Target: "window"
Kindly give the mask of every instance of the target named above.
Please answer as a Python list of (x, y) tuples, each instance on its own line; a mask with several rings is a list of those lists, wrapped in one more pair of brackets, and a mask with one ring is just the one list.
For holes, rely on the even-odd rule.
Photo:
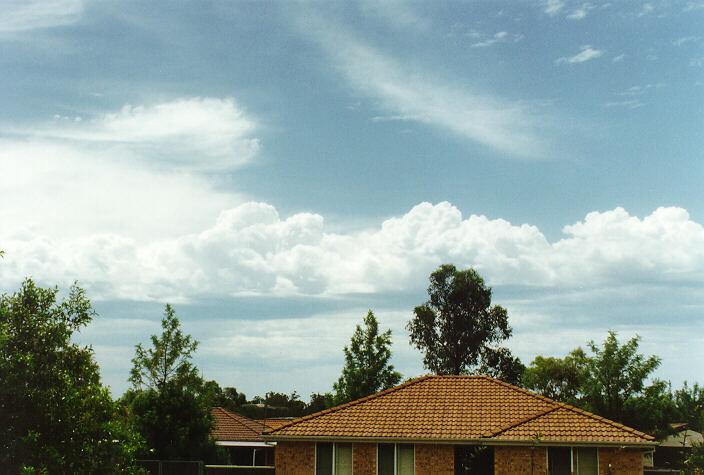
[(414, 444), (377, 444), (377, 471), (378, 475), (414, 475), (415, 460), (414, 459)]
[(598, 449), (586, 447), (548, 447), (548, 471), (549, 475), (569, 475), (573, 473), (576, 475), (598, 475)]
[(598, 475), (598, 455), (597, 448), (590, 448), (580, 447), (578, 448), (573, 448), (574, 466), (574, 471), (575, 475)]
[(352, 444), (342, 443), (316, 443), (316, 475), (352, 475)]

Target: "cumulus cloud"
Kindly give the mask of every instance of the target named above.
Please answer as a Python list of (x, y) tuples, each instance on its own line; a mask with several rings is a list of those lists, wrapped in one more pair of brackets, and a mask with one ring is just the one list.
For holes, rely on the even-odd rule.
[(2, 13), (0, 17), (0, 33), (22, 31), (61, 26), (74, 23), (80, 19), (84, 8), (82, 0), (10, 0), (2, 2)]
[(422, 287), (429, 272), (442, 262), (452, 262), (461, 267), (473, 266), (494, 285), (541, 286), (551, 288), (599, 287), (643, 280), (666, 283), (674, 279), (701, 283), (704, 276), (704, 229), (681, 208), (660, 208), (641, 220), (622, 209), (589, 213), (583, 221), (564, 227), (565, 238), (551, 244), (536, 226), (512, 224), (504, 220), (473, 215), (464, 219), (458, 209), (448, 203), (421, 203), (402, 216), (386, 219), (379, 227), (345, 234), (326, 232), (322, 215), (301, 212), (283, 219), (270, 204), (250, 202), (222, 212), (213, 225), (198, 233), (142, 244), (116, 234), (109, 234), (58, 241), (30, 234), (5, 237), (2, 244), (8, 255), (0, 270), (0, 282), (11, 287), (18, 276), (39, 275), (51, 282), (70, 282), (77, 277), (102, 298), (129, 298), (147, 300), (187, 301), (209, 295), (291, 295), (325, 296), (396, 291)]
[(557, 64), (564, 63), (574, 64), (575, 63), (582, 63), (602, 56), (603, 52), (599, 50), (593, 48), (589, 45), (585, 45), (580, 48), (580, 52), (573, 56), (569, 57), (563, 57), (559, 58), (555, 61)]
[(118, 147), (140, 154), (148, 154), (151, 161), (157, 158), (179, 166), (202, 170), (232, 168), (248, 162), (259, 150), (259, 140), (252, 136), (256, 129), (256, 122), (239, 107), (233, 99), (205, 98), (180, 98), (171, 102), (145, 106), (125, 105), (120, 111), (101, 114), (89, 121), (79, 117), (74, 118), (55, 116), (53, 123), (41, 127), (19, 130), (5, 127), (6, 131), (25, 136), (54, 139), (104, 147)]
[(340, 73), (355, 90), (376, 100), (379, 107), (391, 116), (416, 121), (446, 130), (462, 138), (483, 144), (510, 155), (520, 157), (544, 157), (549, 151), (549, 146), (543, 135), (544, 130), (551, 122), (550, 118), (531, 110), (524, 104), (477, 92), (471, 92), (471, 86), (437, 78), (425, 68), (415, 69), (386, 55), (338, 27), (333, 28), (327, 23), (312, 17), (305, 18), (301, 29), (314, 38), (329, 54)]

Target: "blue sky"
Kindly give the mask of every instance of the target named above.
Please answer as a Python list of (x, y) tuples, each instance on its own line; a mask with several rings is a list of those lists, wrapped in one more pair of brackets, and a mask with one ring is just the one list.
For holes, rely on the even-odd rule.
[(4, 1), (0, 21), (0, 248), (7, 252), (0, 264), (0, 291), (14, 291), (25, 276), (65, 290), (75, 279), (86, 289), (100, 315), (77, 338), (95, 349), (104, 380), (117, 396), (125, 390), (134, 346), (156, 332), (165, 302), (172, 302), (187, 331), (202, 342), (196, 360), (205, 377), (254, 395), (268, 391), (327, 392), (341, 372), (344, 345), (369, 308), (394, 335), (394, 363), (407, 377), (423, 374), (421, 354), (409, 347), (405, 326), (414, 306), (425, 301), (428, 274), (443, 263), (476, 268), (494, 290), (494, 302), (507, 307), (515, 333), (508, 346), (528, 364), (536, 354), (560, 356), (590, 340), (602, 341), (611, 328), (624, 339), (641, 334), (643, 351), (663, 357), (658, 376), (679, 385), (684, 379), (703, 382), (704, 286), (704, 33), (704, 4), (700, 1), (585, 1), (287, 2), (115, 2), (84, 0)]

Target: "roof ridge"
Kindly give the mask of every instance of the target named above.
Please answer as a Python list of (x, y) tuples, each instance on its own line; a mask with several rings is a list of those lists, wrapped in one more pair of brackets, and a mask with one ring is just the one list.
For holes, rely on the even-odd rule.
[(565, 403), (559, 402), (526, 389), (519, 387), (498, 379), (485, 376), (488, 379), (493, 382), (504, 386), (514, 390), (555, 405), (556, 406), (605, 423), (617, 428), (625, 431), (647, 440), (656, 440), (653, 436), (642, 432), (635, 429), (609, 419), (590, 412)]
[(265, 432), (266, 435), (272, 435), (278, 431), (282, 430), (291, 426), (314, 418), (333, 413), (338, 411), (382, 396), (402, 389), (433, 377), (435, 376), (428, 374), (405, 382), (401, 384), (385, 390), (359, 399), (302, 417), (294, 420), (273, 430)]
[(503, 427), (481, 438), (491, 438), (495, 437), (500, 434), (509, 430), (515, 428), (533, 420), (535, 420), (548, 414), (559, 409), (559, 406), (555, 406), (526, 417), (510, 423)]

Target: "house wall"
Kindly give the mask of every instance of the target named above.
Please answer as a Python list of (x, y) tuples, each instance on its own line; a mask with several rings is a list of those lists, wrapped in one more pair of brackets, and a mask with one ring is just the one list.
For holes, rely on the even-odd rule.
[(353, 473), (356, 475), (376, 475), (377, 444), (373, 443), (353, 443)]
[(543, 475), (547, 473), (547, 455), (545, 447), (536, 447), (494, 446), (494, 463), (495, 475), (526, 475), (530, 474), (537, 475)]
[(275, 463), (277, 475), (311, 475), (315, 473), (315, 442), (287, 442), (281, 441), (277, 443), (275, 454)]
[(448, 445), (415, 444), (415, 471), (416, 475), (454, 475), (454, 446)]
[(599, 471), (600, 475), (639, 475), (643, 474), (643, 461), (641, 449), (625, 448), (599, 448)]

